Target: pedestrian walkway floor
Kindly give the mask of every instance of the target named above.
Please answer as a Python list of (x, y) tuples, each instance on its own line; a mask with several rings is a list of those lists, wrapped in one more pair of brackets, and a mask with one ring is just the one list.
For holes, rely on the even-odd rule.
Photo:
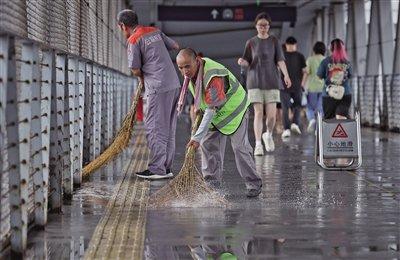
[[(71, 204), (65, 206), (63, 215), (51, 214), (45, 231), (32, 230), (29, 234), (29, 254), (32, 258), (71, 259), (102, 257), (112, 259), (117, 256), (128, 259), (197, 259), (216, 258), (227, 251), (242, 259), (315, 259), (341, 257), (356, 259), (400, 259), (400, 134), (382, 132), (363, 127), (363, 166), (358, 171), (326, 171), (315, 165), (313, 154), (314, 139), (311, 135), (292, 136), (288, 141), (283, 142), (279, 136), (275, 136), (276, 151), (256, 158), (256, 166), (264, 181), (262, 193), (258, 199), (245, 198), (245, 187), (236, 169), (232, 150), (229, 144), (226, 150), (223, 187), (220, 191), (230, 203), (229, 207), (211, 207), (206, 199), (187, 205), (160, 209), (142, 208), (148, 197), (163, 185), (165, 181), (148, 182), (136, 179), (132, 172), (142, 169), (148, 155), (142, 145), (129, 151), (130, 156), (124, 160), (119, 160), (97, 173), (77, 191)], [(179, 172), (184, 156), (184, 148), (188, 138), (189, 127), (183, 119), (178, 121), (176, 162), (173, 168), (175, 173)]]

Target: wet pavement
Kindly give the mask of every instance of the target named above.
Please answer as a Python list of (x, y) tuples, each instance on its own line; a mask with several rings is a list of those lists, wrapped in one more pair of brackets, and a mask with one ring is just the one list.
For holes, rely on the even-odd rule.
[[(221, 191), (231, 203), (228, 208), (215, 208), (207, 207), (207, 201), (202, 202), (200, 207), (186, 204), (187, 208), (171, 208), (160, 210), (148, 209), (145, 254), (148, 259), (201, 259), (215, 259), (225, 252), (229, 252), (241, 259), (314, 259), (329, 258), (370, 259), (400, 259), (399, 243), (400, 239), (400, 134), (386, 133), (364, 128), (362, 145), (364, 162), (362, 168), (356, 172), (344, 171), (325, 171), (314, 164), (314, 138), (310, 135), (293, 136), (287, 141), (283, 142), (279, 135), (274, 136), (277, 151), (256, 158), (257, 169), (263, 179), (263, 191), (259, 199), (246, 199), (245, 194), (245, 187), (236, 169), (231, 145), (227, 146), (224, 170), (224, 183)], [(182, 137), (178, 141), (177, 162), (182, 160), (184, 154), (182, 148), (187, 139)], [(162, 182), (152, 182), (152, 192), (161, 186)], [(187, 127), (181, 123), (179, 131), (184, 132)], [(174, 168), (175, 172), (180, 171), (178, 162)]]
[[(89, 242), (96, 227), (106, 208), (108, 201), (113, 193), (114, 187), (121, 175), (121, 170), (123, 161), (120, 159), (93, 174), (88, 181), (83, 183), (81, 188), (75, 190), (72, 201), (63, 205), (62, 213), (49, 213), (48, 218), (48, 223), (44, 230), (30, 230), (28, 234), (28, 249), (26, 253), (26, 259), (83, 259), (84, 253), (88, 246)], [(0, 254), (0, 259), (14, 259), (8, 250)]]
[[(224, 183), (220, 191), (230, 203), (228, 208), (209, 207), (209, 201), (199, 199), (198, 203), (163, 209), (148, 209), (147, 214), (146, 236), (144, 247), (144, 259), (215, 259), (225, 252), (229, 252), (239, 259), (321, 259), (330, 258), (365, 259), (400, 259), (400, 159), (400, 134), (380, 132), (363, 127), (363, 167), (355, 172), (343, 171), (325, 171), (314, 164), (313, 150), (314, 140), (311, 135), (292, 136), (289, 141), (283, 143), (279, 136), (275, 136), (276, 151), (261, 157), (256, 157), (257, 168), (263, 179), (263, 191), (258, 199), (249, 199), (245, 198), (245, 187), (236, 169), (231, 146), (227, 145), (224, 169)], [(79, 259), (83, 257), (95, 228), (103, 214), (117, 182), (122, 174), (122, 168), (126, 161), (119, 160), (93, 175), (91, 181), (83, 184), (82, 188), (77, 190), (70, 205), (64, 205), (63, 214), (53, 213), (49, 215), (49, 222), (44, 231), (32, 230), (29, 234), (28, 259)], [(180, 119), (178, 128), (176, 163), (173, 168), (175, 174), (180, 171), (184, 155), (184, 146), (188, 139), (189, 127), (186, 120)], [(151, 183), (151, 192), (155, 191), (166, 182), (156, 181)], [(5, 253), (1, 258), (10, 259)]]

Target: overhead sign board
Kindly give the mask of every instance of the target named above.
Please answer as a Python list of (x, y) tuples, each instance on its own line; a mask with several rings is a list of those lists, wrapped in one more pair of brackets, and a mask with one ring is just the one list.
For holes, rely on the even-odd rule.
[(262, 12), (266, 12), (270, 15), (273, 22), (289, 22), (293, 25), (296, 21), (296, 7), (286, 6), (251, 5), (229, 6), (176, 6), (158, 5), (158, 20), (162, 21), (234, 21), (238, 22), (245, 21), (254, 21), (256, 15)]

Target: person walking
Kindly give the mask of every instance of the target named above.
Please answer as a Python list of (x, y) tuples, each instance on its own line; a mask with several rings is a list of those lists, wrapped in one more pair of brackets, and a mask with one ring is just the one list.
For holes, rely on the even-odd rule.
[(322, 91), (324, 86), (324, 82), (317, 75), (317, 71), (322, 61), (325, 57), (326, 48), (323, 42), (318, 41), (314, 44), (313, 49), (313, 55), (307, 58), (306, 63), (306, 73), (304, 79), (303, 77), (302, 85), (307, 93), (307, 101), (306, 114), (308, 122), (307, 132), (312, 133), (315, 129), (316, 120), (316, 116), (317, 112), (322, 113)]
[(330, 119), (334, 118), (339, 119), (344, 119), (349, 118), (349, 111), (352, 100), (352, 89), (349, 80), (352, 74), (352, 68), (347, 56), (344, 43), (341, 39), (337, 38), (331, 41), (330, 46), (331, 55), (322, 60), (317, 72), (317, 76), (324, 80), (324, 87), (322, 97), (322, 104), (324, 116), (325, 119)]
[(120, 11), (117, 17), (118, 25), (127, 40), (128, 48), (128, 65), (134, 75), (138, 77), (140, 82), (144, 84), (147, 103), (145, 122), (147, 144), (150, 150), (150, 158), (148, 167), (145, 171), (136, 173), (138, 177), (149, 179), (158, 179), (169, 178), (173, 176), (171, 169), (175, 151), (175, 136), (177, 116), (176, 106), (178, 101), (180, 84), (178, 76), (168, 52), (170, 50), (179, 49), (179, 45), (155, 27), (146, 27), (138, 24), (138, 18), (136, 13), (132, 10), (127, 10)]
[[(280, 73), (278, 67), (282, 72), (284, 76), (284, 82), (288, 88), (291, 86), (291, 81), (285, 64), (283, 52), (280, 46), (278, 39), (274, 36), (269, 34), (269, 30), (271, 22), (271, 17), (264, 12), (257, 15), (255, 19), (255, 26), (257, 30), (257, 35), (247, 41), (245, 47), (244, 53), (242, 57), (238, 59), (238, 63), (241, 67), (248, 67), (246, 85), (248, 92), (250, 101), (253, 105), (254, 111), (254, 133), (256, 142), (254, 155), (263, 155), (264, 153), (261, 138), (263, 139), (266, 151), (270, 152), (274, 151), (275, 147), (272, 134), (275, 126), (276, 118), (276, 111), (277, 103), (280, 102), (280, 94), (279, 89), (282, 88)], [(263, 125), (264, 105), (266, 112), (266, 132), (262, 134), (263, 130)]]
[[(281, 91), (281, 100), (284, 125), (284, 130), (282, 134), (283, 139), (290, 137), (291, 131), (297, 134), (301, 134), (300, 126), (300, 115), (302, 95), (302, 82), (304, 75), (306, 71), (306, 66), (305, 57), (301, 53), (297, 51), (297, 41), (294, 37), (290, 36), (285, 40), (286, 51), (284, 52), (285, 60), (290, 79), (292, 80), (292, 84), (291, 88), (286, 88)], [(289, 108), (292, 108), (293, 116), (292, 121), (290, 121), (289, 116)], [(290, 101), (293, 100), (293, 103)]]
[(219, 186), (222, 178), (223, 165), (226, 141), (229, 136), (234, 153), (237, 168), (241, 177), (244, 181), (247, 189), (246, 197), (256, 197), (260, 194), (262, 185), (262, 180), (256, 171), (254, 159), (252, 156), (252, 148), (248, 139), (248, 110), (249, 102), (246, 91), (232, 73), (222, 65), (206, 57), (201, 58), (196, 56), (195, 50), (187, 48), (180, 51), (176, 59), (178, 68), (183, 76), (190, 79), (189, 85), (189, 89), (195, 98), (195, 109), (204, 113), (202, 120), (198, 129), (189, 142), (187, 146), (192, 146), (196, 149), (200, 147), (202, 166), (202, 173), (206, 181), (211, 183), (215, 186)]

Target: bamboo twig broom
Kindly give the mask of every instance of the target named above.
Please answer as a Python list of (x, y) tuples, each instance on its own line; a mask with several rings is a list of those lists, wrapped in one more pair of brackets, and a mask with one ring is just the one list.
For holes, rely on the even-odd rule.
[[(150, 197), (149, 204), (154, 207), (166, 207), (171, 205), (174, 201), (179, 202), (194, 202), (201, 196), (206, 196), (208, 200), (215, 202), (219, 205), (226, 206), (227, 202), (224, 198), (215, 191), (209, 187), (195, 165), (195, 149), (190, 145), (186, 150), (185, 159), (182, 167), (178, 175), (170, 182), (155, 193)], [(201, 122), (202, 116), (198, 114), (192, 128), (192, 135), (196, 132)]]
[(139, 82), (137, 90), (135, 94), (133, 102), (129, 110), (122, 123), (122, 126), (111, 144), (101, 155), (96, 158), (91, 162), (84, 167), (82, 171), (82, 177), (85, 178), (89, 176), (93, 172), (112, 160), (116, 156), (127, 147), (131, 138), (134, 124), (137, 106), (143, 87), (143, 85)]

